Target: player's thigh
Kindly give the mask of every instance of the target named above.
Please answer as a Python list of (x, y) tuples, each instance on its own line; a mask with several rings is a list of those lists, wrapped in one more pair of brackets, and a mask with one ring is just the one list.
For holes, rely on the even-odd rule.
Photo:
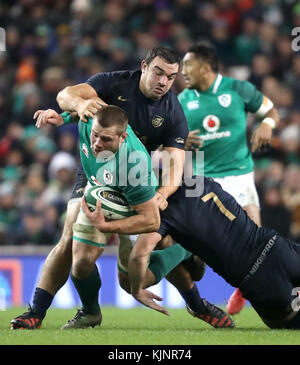
[(261, 222), (260, 209), (255, 205), (248, 205), (243, 207), (247, 214), (251, 219), (253, 221), (259, 226), (261, 226)]
[(233, 176), (228, 176), (220, 178), (214, 178), (214, 180), (220, 184), (224, 190), (233, 196), (238, 203), (244, 208), (247, 206), (256, 206), (259, 212), (260, 207), (258, 194), (255, 185), (254, 180), (254, 176), (253, 172), (243, 175)]
[(61, 243), (67, 245), (71, 245), (72, 243), (73, 231), (73, 225), (76, 221), (79, 213), (81, 203), (80, 200), (70, 200), (68, 203), (66, 213), (64, 225), (62, 234), (61, 239)]
[[(265, 323), (271, 328), (282, 328), (286, 326), (287, 322), (293, 318), (297, 314), (292, 307), (292, 303), (295, 298), (294, 288), (298, 281), (300, 288), (300, 272), (299, 265), (300, 259), (300, 254), (296, 254), (293, 245), (288, 241), (277, 235), (275, 244), (266, 258), (251, 279), (240, 288), (242, 292), (243, 296), (247, 298)], [(298, 280), (296, 283), (294, 280)]]
[(101, 255), (106, 245), (107, 241), (111, 234), (102, 233), (93, 226), (82, 210), (80, 210), (76, 221), (73, 225), (73, 247), (72, 251), (73, 257), (73, 263), (85, 263), (87, 264), (95, 262), (97, 258)]
[(290, 299), (291, 303), (290, 305), (292, 312), (289, 317), (289, 319), (284, 328), (293, 329), (300, 329), (300, 244), (289, 240), (284, 240), (285, 245), (286, 245), (285, 249), (288, 253), (288, 257), (282, 259), (284, 260), (286, 259), (289, 271), (289, 280), (291, 283), (291, 287), (288, 289), (291, 290), (290, 295)]
[(155, 249), (163, 249), (171, 246), (174, 245), (174, 242), (171, 236), (169, 235), (168, 235), (162, 239), (157, 245)]
[(81, 201), (87, 183), (87, 179), (81, 166), (77, 172), (76, 180), (68, 203), (64, 225), (61, 239), (59, 243), (66, 245), (72, 245), (73, 225), (76, 221), (80, 209)]

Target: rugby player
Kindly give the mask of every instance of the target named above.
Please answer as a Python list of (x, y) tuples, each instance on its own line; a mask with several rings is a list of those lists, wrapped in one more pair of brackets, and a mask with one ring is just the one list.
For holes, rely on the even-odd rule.
[[(228, 192), (233, 196), (257, 225), (261, 225), (259, 200), (254, 182), (253, 161), (252, 156), (247, 144), (247, 112), (253, 113), (263, 120), (253, 134), (251, 139), (253, 152), (270, 143), (273, 129), (278, 125), (280, 117), (271, 100), (256, 89), (254, 85), (246, 81), (242, 81), (227, 77), (219, 73), (219, 63), (214, 49), (206, 44), (199, 44), (191, 47), (184, 56), (182, 72), (185, 82), (186, 88), (178, 97), (185, 114), (190, 132), (187, 139), (186, 150), (204, 151), (204, 175), (215, 179)], [(227, 310), (229, 314), (236, 314), (244, 307), (245, 300), (237, 288), (228, 301)], [(202, 160), (196, 158), (197, 154), (193, 154), (193, 173), (198, 176), (202, 171)]]
[(300, 329), (299, 293), (300, 281), (300, 244), (281, 237), (275, 230), (258, 227), (231, 195), (222, 189), (220, 185), (211, 178), (204, 178), (204, 187), (196, 197), (187, 197), (187, 191), (191, 189), (188, 180), (168, 199), (168, 208), (161, 213), (161, 226), (157, 232), (140, 235), (130, 255), (128, 267), (132, 295), (143, 304), (167, 315), (168, 311), (155, 302), (151, 292), (142, 288), (149, 255), (159, 240), (169, 234), (187, 250), (197, 255), (202, 259), (231, 285), (240, 289), (244, 298), (248, 299), (265, 324), (271, 328)]

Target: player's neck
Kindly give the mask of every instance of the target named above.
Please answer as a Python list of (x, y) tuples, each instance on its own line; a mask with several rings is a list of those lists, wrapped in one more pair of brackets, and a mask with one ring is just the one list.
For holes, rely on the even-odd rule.
[(199, 90), (204, 91), (208, 90), (212, 85), (215, 82), (217, 75), (216, 73), (209, 73), (205, 79), (198, 85)]

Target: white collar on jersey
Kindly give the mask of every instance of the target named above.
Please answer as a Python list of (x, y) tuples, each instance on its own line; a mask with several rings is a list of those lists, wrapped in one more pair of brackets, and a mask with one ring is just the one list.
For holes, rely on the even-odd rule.
[[(218, 74), (215, 80), (212, 92), (214, 95), (217, 92), (223, 77), (221, 74)], [(200, 95), (198, 91), (194, 89), (194, 91), (197, 97), (198, 97), (199, 99)]]
[(221, 74), (218, 74), (213, 88), (212, 93), (216, 94), (215, 93), (217, 92), (223, 77)]

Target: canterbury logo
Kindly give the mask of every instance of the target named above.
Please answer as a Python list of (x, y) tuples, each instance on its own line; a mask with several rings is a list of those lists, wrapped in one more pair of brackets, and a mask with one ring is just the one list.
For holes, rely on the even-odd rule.
[(125, 102), (128, 100), (122, 96), (118, 96), (117, 100), (120, 101)]

